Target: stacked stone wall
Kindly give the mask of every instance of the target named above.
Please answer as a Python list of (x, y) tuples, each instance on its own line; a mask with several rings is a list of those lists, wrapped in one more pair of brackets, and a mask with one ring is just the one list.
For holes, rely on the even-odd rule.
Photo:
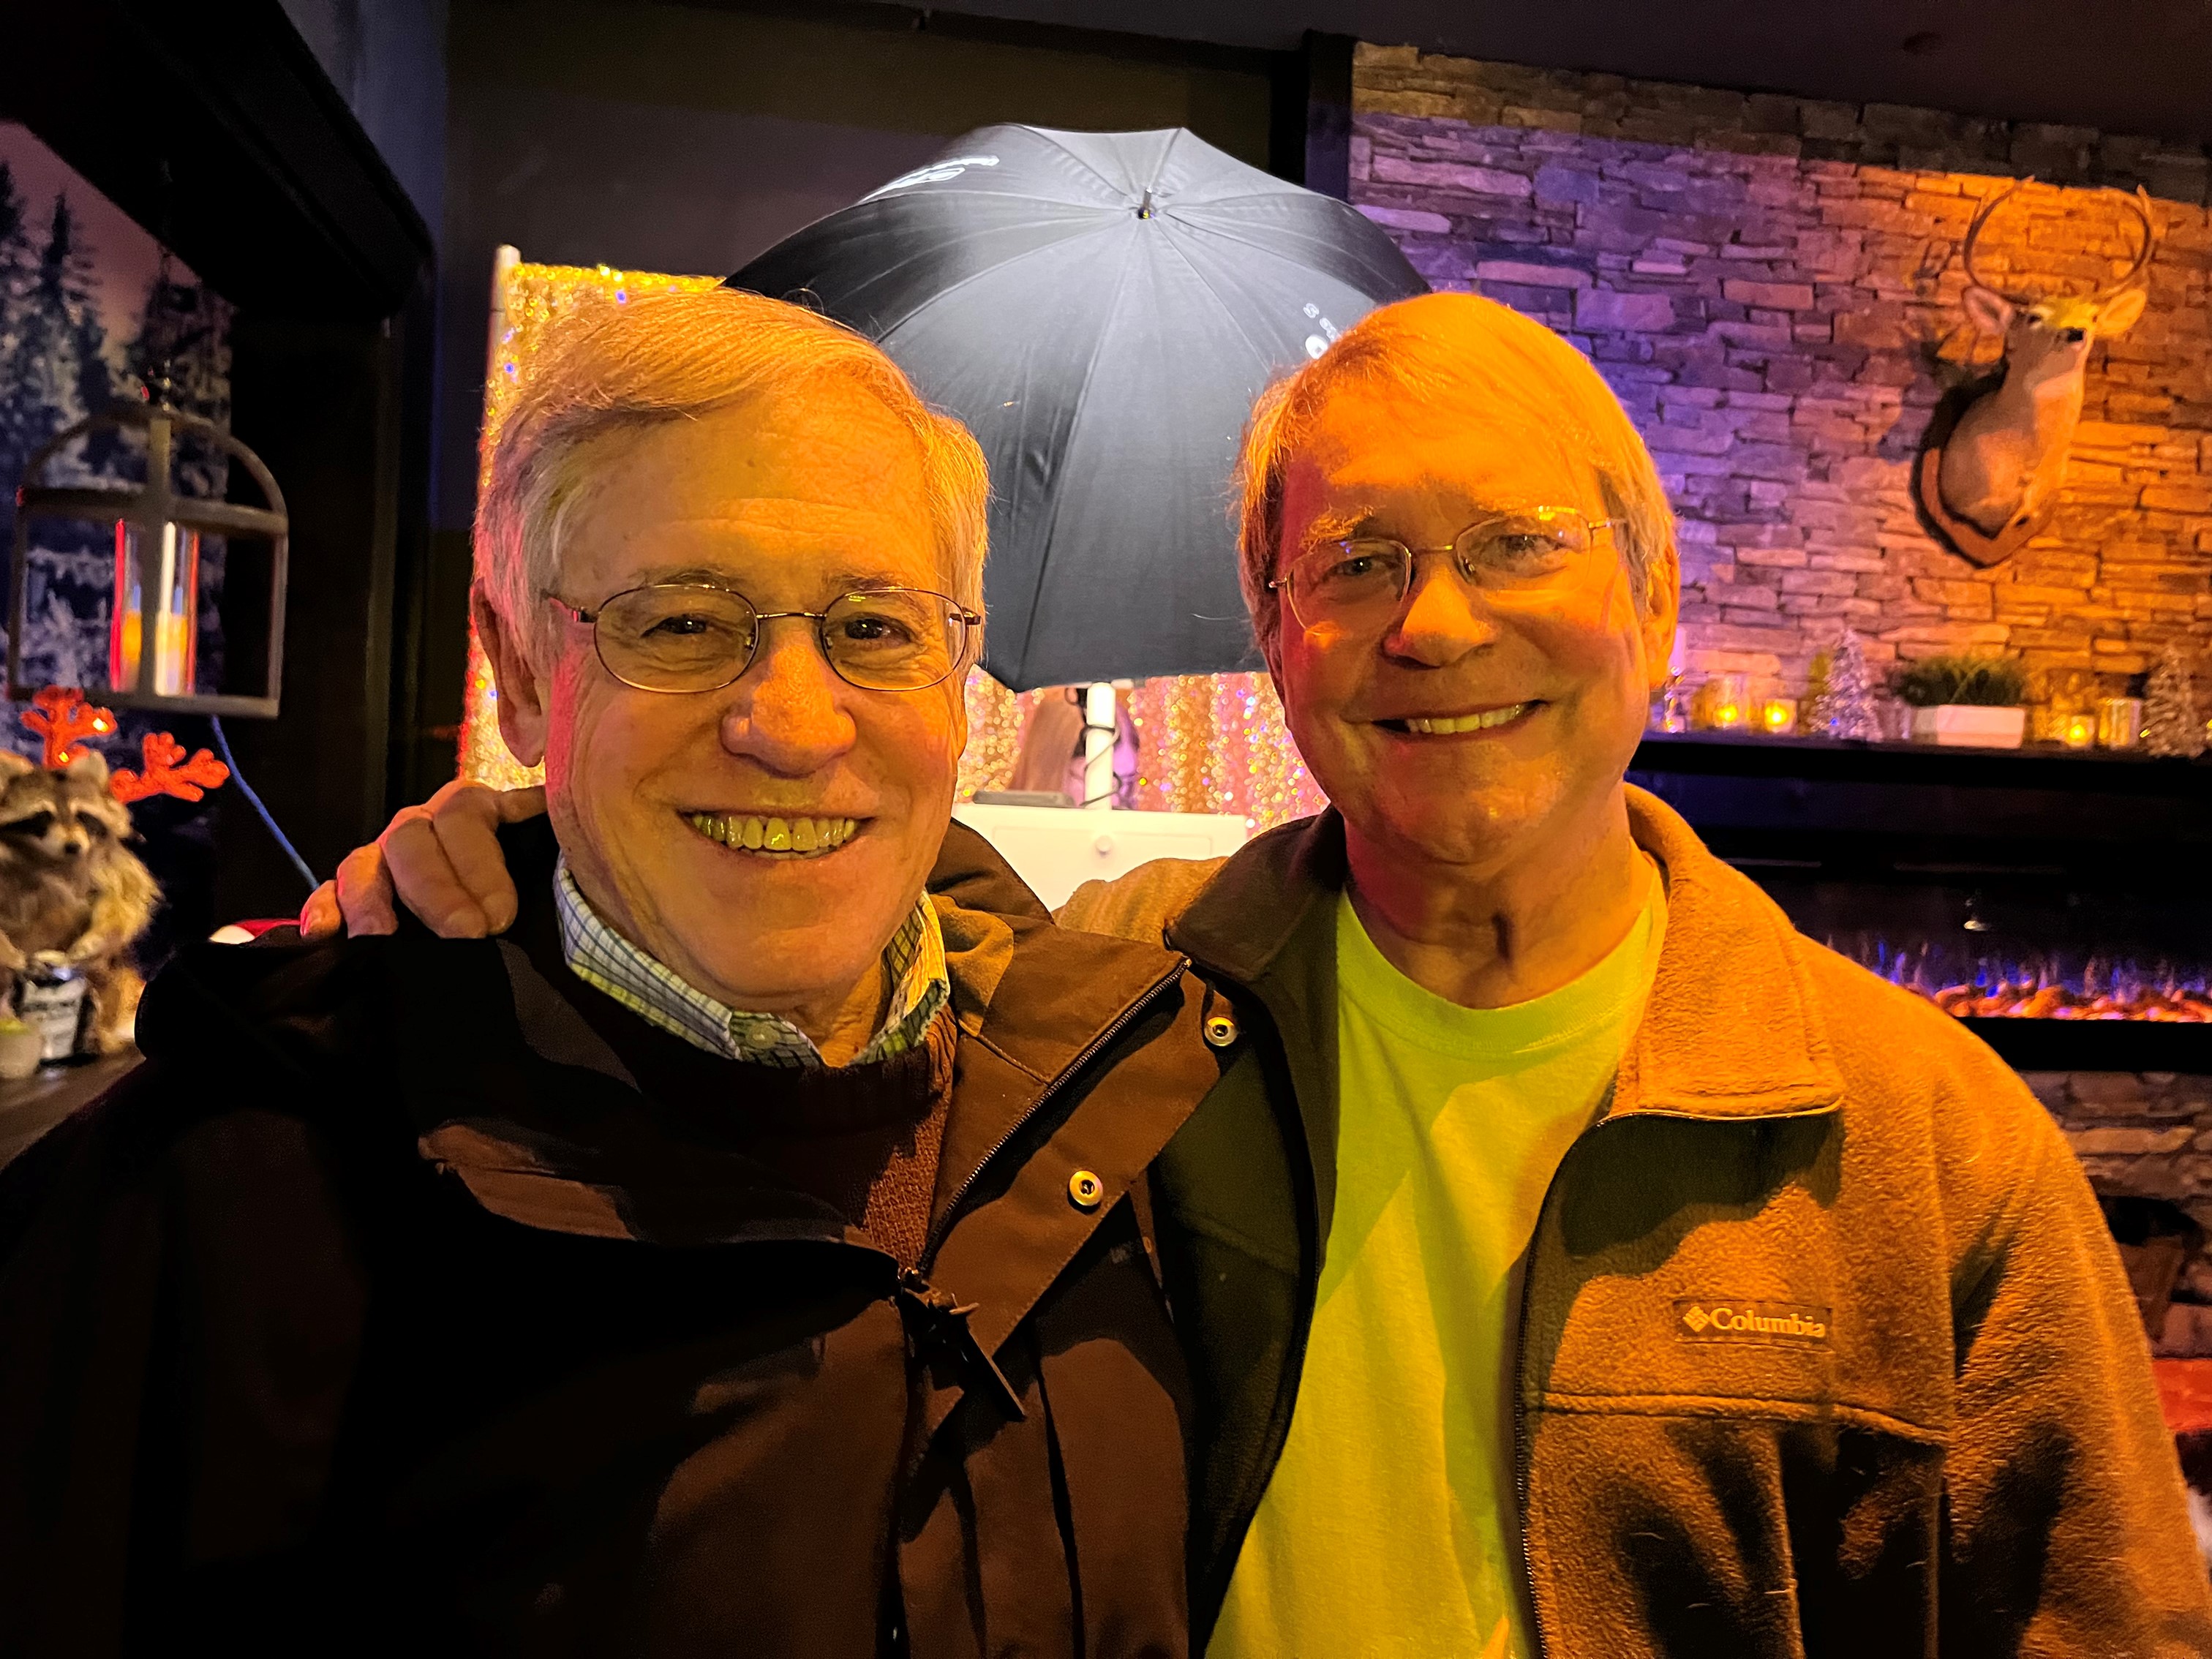
[[(2103, 1197), (2155, 1199), (2171, 1202), (2191, 1217), (2212, 1240), (2212, 1077), (2184, 1073), (2024, 1073), (2025, 1080), (2060, 1125), (2095, 1190)], [(2212, 1247), (2191, 1259), (2154, 1345), (2159, 1352), (2178, 1357), (2212, 1357)]]
[[(1565, 331), (1597, 362), (1650, 441), (1680, 515), (1687, 664), (1694, 672), (1742, 671), (1793, 691), (1843, 623), (1859, 629), (1876, 664), (1962, 649), (2022, 656), (2044, 705), (2118, 693), (2178, 635), (2202, 652), (2212, 635), (2212, 230), (2206, 153), (2147, 139), (1878, 105), (1852, 106), (1517, 68), (1365, 46), (1357, 54), (1351, 196), (1437, 287), (1480, 291)], [(2141, 323), (2093, 349), (2068, 484), (2047, 530), (2003, 564), (1979, 569), (1927, 533), (1911, 502), (1911, 463), (1939, 400), (1995, 365), (1996, 347), (1965, 322), (1959, 246), (1978, 204), (2028, 173), (2065, 189), (2029, 192), (1992, 222), (1985, 270), (2039, 289), (2094, 285), (2124, 269), (2136, 228), (2106, 186), (2148, 190), (2163, 234)]]

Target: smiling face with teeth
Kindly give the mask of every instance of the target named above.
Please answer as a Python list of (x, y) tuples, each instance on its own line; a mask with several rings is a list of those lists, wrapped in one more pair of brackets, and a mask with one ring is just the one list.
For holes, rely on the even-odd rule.
[[(605, 921), (695, 987), (732, 1006), (791, 1018), (834, 1062), (872, 1036), (882, 995), (880, 954), (917, 902), (946, 829), (966, 726), (962, 673), (920, 691), (861, 690), (833, 672), (808, 622), (769, 623), (744, 676), (720, 691), (668, 695), (618, 683), (597, 659), (591, 627), (562, 619), (541, 661), (532, 661), (490, 605), (479, 601), (476, 617), (497, 674), (501, 732), (519, 758), (545, 762), (549, 811), (575, 880)], [(561, 544), (559, 598), (588, 609), (632, 586), (671, 580), (725, 583), (765, 611), (818, 611), (849, 590), (887, 584), (946, 591), (915, 439), (872, 394), (836, 380), (817, 380), (680, 420), (592, 440), (582, 459), (592, 483), (567, 515)]]
[[(1387, 630), (1358, 638), (1333, 627), (1305, 628), (1285, 611), (1271, 664), (1300, 753), (1346, 820), (1355, 867), (1499, 872), (1526, 860), (1571, 859), (1626, 823), (1622, 776), (1642, 733), (1650, 694), (1664, 679), (1674, 618), (1673, 548), (1652, 559), (1647, 603), (1639, 605), (1613, 532), (1601, 532), (1565, 571), (1522, 588), (1474, 590), (1437, 554), (1419, 558), (1409, 592)], [(1415, 548), (1441, 547), (1486, 514), (1538, 506), (1575, 507), (1593, 522), (1613, 517), (1595, 469), (1550, 432), (1482, 409), (1411, 407), (1401, 391), (1352, 383), (1334, 391), (1305, 432), (1285, 473), (1278, 569), (1311, 547), (1355, 534), (1393, 538)]]

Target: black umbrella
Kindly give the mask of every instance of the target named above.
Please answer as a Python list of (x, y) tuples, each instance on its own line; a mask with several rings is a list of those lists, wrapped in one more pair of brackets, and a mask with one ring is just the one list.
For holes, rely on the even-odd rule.
[(879, 341), (929, 399), (971, 427), (988, 458), (994, 489), (987, 667), (1011, 688), (1246, 668), (1255, 661), (1237, 577), (1229, 485), (1235, 447), (1253, 399), (1276, 374), (1313, 354), (1374, 305), (1424, 291), (1426, 286), (1383, 233), (1346, 204), (1263, 174), (1182, 131), (1088, 134), (999, 125), (966, 135), (939, 157), (781, 242), (729, 279), (733, 285), (781, 297), (802, 297)]

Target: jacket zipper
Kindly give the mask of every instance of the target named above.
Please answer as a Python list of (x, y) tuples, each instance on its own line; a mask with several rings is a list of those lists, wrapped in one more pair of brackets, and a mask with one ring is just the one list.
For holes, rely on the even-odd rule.
[(1178, 956), (1174, 965), (1127, 1005), (1112, 1021), (1093, 1036), (1068, 1063), (1049, 1080), (1023, 1115), (1002, 1133), (960, 1183), (927, 1236), (917, 1268), (925, 1273), (933, 1265), (936, 1254), (967, 1200), (986, 1170), (1055, 1096), (1061, 1087), (1109, 1045), (1170, 985), (1179, 979), (1189, 965), (1188, 957)]
[[(1537, 1246), (1541, 1239), (1560, 1174), (1570, 1158), (1608, 1124), (1638, 1116), (1689, 1121), (1711, 1121), (1694, 1114), (1652, 1109), (1617, 1115), (1609, 1111), (1574, 1139), (1547, 1182), (1529, 1245), (1528, 1268), (1523, 1274), (1517, 1313), (1513, 1387), (1513, 1410), (1516, 1528), (1521, 1545), (1519, 1571), (1530, 1614), (1531, 1659), (1545, 1659), (1547, 1649), (1540, 1612), (1537, 1606), (1528, 1546), (1529, 1455), (1523, 1385), (1529, 1310)], [(1826, 1108), (1811, 1110), (1764, 1113), (1755, 1121), (1772, 1121), (1825, 1115)]]
[(1179, 979), (1188, 966), (1188, 958), (1178, 957), (1174, 965), (1129, 1003), (1113, 1020), (1094, 1035), (1063, 1068), (1048, 1081), (1026, 1111), (1004, 1132), (963, 1179), (929, 1231), (915, 1267), (899, 1273), (896, 1295), (924, 1314), (940, 1341), (956, 1339), (991, 1380), (1014, 1419), (1024, 1421), (1027, 1416), (1017, 1392), (994, 1357), (971, 1333), (966, 1319), (977, 1304), (957, 1305), (956, 1296), (932, 1285), (927, 1278), (937, 1252), (982, 1174), (1072, 1077), (1083, 1069), (1170, 985)]
[(1018, 1395), (994, 1358), (975, 1337), (967, 1322), (978, 1304), (960, 1304), (955, 1296), (933, 1285), (916, 1268), (898, 1270), (894, 1298), (900, 1306), (902, 1320), (912, 1309), (912, 1329), (918, 1349), (926, 1358), (935, 1352), (955, 1352), (964, 1362), (978, 1365), (989, 1376), (1016, 1421), (1025, 1421), (1027, 1414)]
[(1282, 1453), (1303, 1379), (1303, 1369), (1316, 1305), (1322, 1253), (1318, 1243), (1319, 1220), (1316, 1179), (1302, 1125), (1292, 1123), (1297, 1134), (1284, 1134), (1302, 1163), (1303, 1179), (1298, 1184), (1299, 1200), (1304, 1228), (1298, 1303), (1300, 1312), (1286, 1352), (1285, 1369), (1268, 1427), (1268, 1437), (1261, 1465), (1268, 1477), (1252, 1502), (1235, 1551), (1225, 1553), (1215, 1606), (1217, 1616), (1226, 1598), (1243, 1541)]
[[(1297, 1308), (1258, 1468), (1263, 1474), (1261, 1493), (1279, 1458), (1301, 1383), (1304, 1355), (1309, 1344), (1321, 1269), (1317, 1186), (1303, 1126), (1294, 1118), (1287, 1124), (1276, 1121), (1287, 1154), (1294, 1164), (1292, 1185), (1302, 1231)], [(1209, 1573), (1206, 1600), (1218, 1619), (1259, 1500), (1255, 1496), (1233, 1543)], [(1224, 969), (1210, 969), (1218, 977), (1246, 991), (1266, 1013), (1286, 1070), (1290, 1061), (1279, 1036), (1280, 1022), (1264, 998)], [(1241, 1492), (1230, 1512), (1247, 1510)], [(1224, 995), (1209, 981), (1206, 981), (1210, 994)], [(1201, 964), (1196, 969), (1202, 976), (1208, 969)]]
[(1531, 1290), (1539, 1243), (1543, 1236), (1560, 1170), (1578, 1146), (1595, 1134), (1606, 1121), (1601, 1119), (1574, 1140), (1548, 1179), (1528, 1249), (1528, 1267), (1523, 1273), (1517, 1313), (1512, 1387), (1516, 1531), (1520, 1546), (1517, 1569), (1529, 1613), (1531, 1659), (1545, 1659), (1547, 1650), (1542, 1616), (1537, 1602), (1529, 1549), (1528, 1509), (1530, 1478), (1524, 1379)]
[(1516, 1533), (1520, 1543), (1518, 1572), (1529, 1614), (1530, 1659), (1546, 1659), (1547, 1647), (1541, 1613), (1537, 1602), (1529, 1547), (1530, 1462), (1524, 1383), (1530, 1304), (1537, 1254), (1562, 1170), (1576, 1152), (1616, 1117), (1611, 1115), (1609, 1095), (1607, 1112), (1573, 1140), (1548, 1179), (1528, 1245), (1528, 1267), (1522, 1274), (1516, 1321), (1512, 1396)]

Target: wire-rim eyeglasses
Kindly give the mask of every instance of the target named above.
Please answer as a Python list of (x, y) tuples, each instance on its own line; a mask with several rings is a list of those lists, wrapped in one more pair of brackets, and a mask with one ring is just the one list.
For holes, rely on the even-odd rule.
[(722, 690), (741, 679), (755, 660), (768, 623), (786, 618), (810, 621), (823, 659), (839, 678), (860, 690), (916, 691), (940, 684), (965, 665), (973, 633), (984, 618), (950, 596), (927, 589), (892, 586), (857, 589), (837, 597), (820, 611), (760, 611), (742, 592), (716, 584), (649, 583), (617, 592), (595, 607), (579, 606), (550, 593), (544, 597), (576, 623), (592, 628), (597, 659), (615, 679), (634, 689), (673, 695)]

